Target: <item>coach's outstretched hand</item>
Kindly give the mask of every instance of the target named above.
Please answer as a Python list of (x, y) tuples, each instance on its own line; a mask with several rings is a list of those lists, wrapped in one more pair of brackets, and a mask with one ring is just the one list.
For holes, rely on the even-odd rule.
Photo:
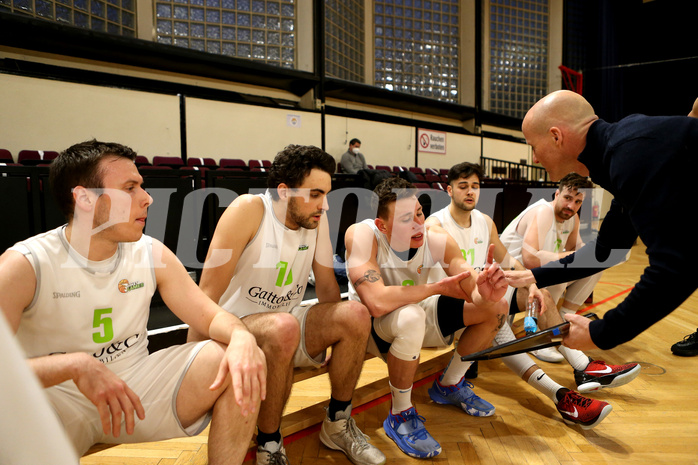
[(509, 286), (517, 288), (525, 287), (536, 282), (535, 278), (530, 270), (515, 271), (513, 270), (508, 270), (503, 272)]

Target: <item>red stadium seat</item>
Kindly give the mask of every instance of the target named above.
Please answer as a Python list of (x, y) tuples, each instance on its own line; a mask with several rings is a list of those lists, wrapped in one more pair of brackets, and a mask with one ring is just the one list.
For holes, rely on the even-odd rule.
[(153, 159), (153, 166), (162, 167), (164, 166), (174, 168), (179, 168), (184, 166), (184, 162), (183, 162), (182, 158), (173, 156), (154, 156)]
[(172, 168), (171, 166), (161, 165), (156, 166), (152, 165), (142, 165), (138, 167), (139, 172), (141, 170), (163, 170), (161, 169), (171, 170)]
[(205, 158), (193, 157), (187, 159), (187, 166), (192, 167), (205, 167), (209, 169), (214, 169), (219, 166), (213, 158)]
[(45, 161), (51, 161), (58, 157), (59, 153), (56, 151), (44, 151), (43, 154), (42, 159)]
[(14, 160), (10, 151), (6, 149), (0, 149), (0, 163), (4, 163), (6, 164), (10, 163), (14, 163)]
[(146, 166), (150, 166), (151, 164), (149, 159), (145, 156), (141, 155), (137, 155), (135, 161), (134, 161), (137, 167)]
[(271, 161), (267, 160), (264, 160), (250, 159), (248, 163), (248, 165), (251, 171), (267, 171), (271, 166)]
[(35, 166), (41, 164), (45, 164), (49, 163), (59, 155), (59, 153), (55, 151), (24, 150), (21, 150), (18, 154), (18, 163), (24, 165)]
[(219, 162), (219, 166), (220, 168), (240, 170), (247, 170), (247, 164), (241, 159), (236, 159), (222, 158)]
[(34, 150), (21, 150), (18, 155), (18, 162), (22, 164), (31, 165), (35, 165), (41, 162), (41, 157), (38, 151)]

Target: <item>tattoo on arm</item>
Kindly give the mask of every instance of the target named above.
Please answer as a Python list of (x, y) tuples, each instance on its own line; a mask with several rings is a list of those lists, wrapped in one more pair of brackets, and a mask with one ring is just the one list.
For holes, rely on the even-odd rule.
[(498, 318), (498, 323), (497, 328), (493, 331), (496, 333), (498, 333), (499, 329), (505, 324), (506, 317), (507, 316), (503, 314), (499, 314), (497, 318)]
[(376, 282), (382, 278), (379, 272), (371, 269), (366, 271), (363, 276), (362, 276), (353, 283), (354, 288), (356, 288), (361, 284), (365, 282)]

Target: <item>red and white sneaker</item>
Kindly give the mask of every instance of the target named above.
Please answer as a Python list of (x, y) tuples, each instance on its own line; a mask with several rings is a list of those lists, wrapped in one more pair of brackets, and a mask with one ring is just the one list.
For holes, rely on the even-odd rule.
[(557, 409), (562, 416), (565, 423), (572, 425), (578, 425), (585, 430), (593, 428), (601, 422), (612, 410), (612, 406), (606, 402), (593, 399), (587, 398), (574, 391), (569, 390), (557, 404)]
[(641, 370), (641, 366), (637, 363), (633, 363), (621, 365), (608, 365), (602, 360), (590, 360), (589, 365), (582, 371), (574, 370), (575, 381), (578, 387), (578, 391), (583, 393), (605, 388), (617, 387), (628, 383), (637, 377)]

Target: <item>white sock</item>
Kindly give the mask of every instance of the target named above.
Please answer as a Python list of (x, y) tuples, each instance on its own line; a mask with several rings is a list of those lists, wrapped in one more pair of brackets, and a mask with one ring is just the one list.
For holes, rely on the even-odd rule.
[(461, 355), (455, 350), (453, 357), (444, 371), (443, 376), (440, 382), (444, 386), (457, 384), (463, 377), (466, 372), (473, 362), (471, 361), (461, 361)]
[(409, 388), (403, 389), (396, 388), (389, 382), (392, 398), (392, 406), (391, 410), (393, 414), (398, 414), (403, 411), (407, 410), (412, 407), (411, 397), (412, 387), (411, 385)]
[(530, 376), (527, 382), (540, 392), (551, 398), (556, 405), (558, 401), (556, 395), (559, 389), (563, 387), (551, 379), (542, 369), (538, 369)]
[(589, 357), (581, 351), (574, 349), (568, 348), (561, 345), (558, 348), (560, 352), (575, 370), (582, 371), (587, 367), (590, 362)]

